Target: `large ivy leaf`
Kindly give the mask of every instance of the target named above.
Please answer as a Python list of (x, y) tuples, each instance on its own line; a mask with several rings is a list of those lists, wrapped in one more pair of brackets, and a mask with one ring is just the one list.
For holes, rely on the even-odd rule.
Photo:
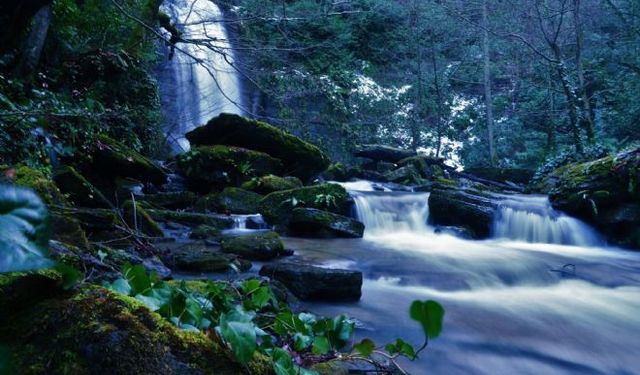
[(418, 321), (421, 325), (426, 336), (431, 339), (438, 337), (442, 330), (444, 312), (444, 308), (439, 303), (432, 300), (423, 301), (415, 300), (410, 307), (410, 315), (412, 319)]
[(39, 197), (33, 192), (27, 189), (5, 185), (0, 185), (0, 272), (9, 272), (30, 270), (49, 267), (54, 264), (48, 257), (49, 223), (47, 209)]
[(239, 309), (237, 309), (221, 315), (220, 320), (219, 331), (226, 342), (231, 346), (236, 358), (241, 364), (245, 364), (252, 358), (257, 347), (257, 337), (254, 323), (252, 321), (252, 316)]

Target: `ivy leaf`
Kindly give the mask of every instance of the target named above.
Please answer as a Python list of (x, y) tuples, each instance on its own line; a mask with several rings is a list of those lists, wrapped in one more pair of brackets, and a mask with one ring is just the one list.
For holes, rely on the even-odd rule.
[(73, 267), (63, 263), (57, 263), (54, 269), (60, 273), (62, 277), (63, 285), (62, 285), (65, 290), (68, 290), (75, 286), (82, 277), (82, 275), (80, 271)]
[(152, 277), (148, 276), (145, 269), (141, 264), (133, 266), (127, 263), (123, 267), (123, 273), (131, 286), (132, 289), (131, 292), (132, 295), (144, 294), (150, 290), (152, 286)]
[(312, 353), (318, 355), (323, 355), (329, 352), (330, 348), (330, 344), (328, 339), (326, 337), (322, 336), (316, 336), (313, 342)]
[(384, 349), (391, 355), (399, 354), (407, 357), (413, 360), (416, 356), (415, 349), (411, 345), (407, 343), (402, 339), (398, 338), (395, 343), (387, 344)]
[(47, 209), (40, 198), (30, 190), (13, 186), (0, 185), (0, 272), (9, 272), (30, 270), (49, 267), (54, 264), (48, 257), (49, 223)]
[(129, 283), (126, 279), (121, 278), (116, 280), (109, 284), (110, 283), (105, 283), (104, 286), (112, 290), (125, 295), (129, 296), (131, 291), (131, 287)]
[(426, 336), (431, 339), (438, 337), (442, 330), (443, 319), (444, 315), (444, 308), (439, 303), (432, 300), (423, 301), (415, 300), (410, 307), (410, 315), (412, 319), (418, 321), (421, 325)]
[(276, 374), (277, 375), (296, 375), (296, 374), (293, 362), (288, 352), (280, 348), (274, 348), (271, 355), (272, 356), (273, 368)]
[(367, 357), (372, 353), (375, 348), (375, 345), (372, 340), (364, 338), (361, 342), (360, 342), (354, 345), (354, 349), (361, 355), (365, 357)]
[(236, 358), (241, 364), (245, 364), (252, 358), (257, 346), (257, 339), (255, 331), (255, 326), (252, 321), (252, 317), (248, 314), (241, 310), (237, 309), (220, 315), (220, 332), (225, 341), (231, 346)]

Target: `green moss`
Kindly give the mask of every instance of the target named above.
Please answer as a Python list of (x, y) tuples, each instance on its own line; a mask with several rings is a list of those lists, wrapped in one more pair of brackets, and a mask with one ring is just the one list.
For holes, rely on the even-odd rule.
[(273, 232), (266, 232), (246, 235), (225, 239), (222, 242), (221, 247), (223, 252), (237, 255), (243, 258), (253, 260), (269, 260), (274, 258), (284, 251), (284, 245), (277, 233)]
[(232, 218), (226, 216), (206, 214), (187, 212), (182, 212), (166, 210), (146, 209), (151, 218), (158, 221), (170, 221), (187, 225), (206, 225), (220, 229), (229, 229), (233, 227), (234, 222)]
[[(351, 202), (348, 194), (342, 186), (335, 184), (322, 184), (295, 189), (280, 191), (269, 194), (262, 199), (260, 212), (268, 223), (276, 225), (286, 225), (290, 217), (292, 209), (296, 207), (306, 207), (322, 209), (341, 214), (347, 214), (350, 208)], [(331, 204), (328, 208), (325, 203), (316, 201), (317, 197), (321, 195), (334, 197), (335, 205)]]
[(328, 180), (337, 181), (346, 181), (349, 177), (348, 171), (343, 163), (338, 162), (330, 165), (323, 173), (324, 178)]
[(181, 192), (165, 192), (154, 194), (145, 195), (138, 199), (141, 201), (147, 202), (155, 206), (170, 209), (182, 209), (191, 206), (195, 202), (197, 197), (195, 193), (187, 191), (183, 191)]
[(199, 239), (201, 240), (213, 238), (217, 238), (221, 236), (221, 231), (218, 229), (210, 226), (204, 225), (199, 225), (191, 232), (190, 237), (192, 239)]
[(149, 159), (143, 156), (134, 150), (116, 141), (105, 135), (100, 135), (97, 139), (95, 150), (93, 157), (95, 166), (103, 175), (107, 175), (113, 178), (120, 177), (130, 177), (143, 181), (158, 184), (164, 183), (167, 177), (164, 171)]
[(64, 166), (55, 171), (53, 179), (62, 192), (67, 195), (71, 202), (79, 206), (88, 207), (110, 207), (111, 204), (107, 198), (87, 180), (71, 166)]
[(51, 238), (58, 241), (78, 247), (82, 249), (89, 249), (90, 247), (85, 231), (82, 228), (79, 220), (70, 215), (66, 215), (59, 212), (55, 211), (50, 214), (51, 220)]
[(241, 187), (246, 190), (254, 191), (260, 194), (267, 194), (278, 191), (294, 189), (302, 187), (303, 185), (302, 181), (296, 177), (291, 176), (287, 177), (281, 177), (273, 175), (267, 175), (260, 177), (251, 179), (250, 181), (243, 183)]
[(217, 194), (213, 200), (214, 206), (212, 208), (219, 212), (241, 214), (254, 214), (258, 212), (259, 208), (259, 204), (263, 196), (253, 192), (237, 188), (227, 187), (221, 193)]
[(164, 237), (164, 233), (160, 227), (145, 209), (142, 205), (136, 202), (135, 207), (133, 201), (126, 201), (123, 206), (123, 216), (128, 225), (135, 230), (136, 229), (149, 236), (154, 237)]
[(15, 168), (14, 184), (30, 188), (38, 194), (47, 205), (62, 205), (67, 204), (67, 201), (54, 182), (45, 176), (42, 172), (26, 166), (19, 166)]

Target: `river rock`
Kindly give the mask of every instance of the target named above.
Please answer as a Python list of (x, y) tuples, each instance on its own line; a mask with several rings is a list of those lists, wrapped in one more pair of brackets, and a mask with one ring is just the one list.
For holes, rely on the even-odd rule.
[(316, 266), (293, 263), (277, 263), (264, 265), (260, 271), (260, 275), (269, 277), (281, 282), (297, 297), (303, 300), (327, 300), (332, 301), (355, 300), (359, 300), (361, 296), (361, 291), (363, 280), (362, 272), (350, 270), (321, 268)]
[(187, 139), (194, 145), (206, 145), (219, 144), (242, 147), (263, 152), (281, 160), (284, 164), (286, 171), (290, 174), (306, 180), (324, 170), (329, 164), (329, 158), (317, 147), (277, 128), (263, 122), (253, 120), (236, 115), (223, 113), (219, 116), (210, 120), (206, 125), (198, 128), (186, 134)]
[(243, 214), (254, 214), (259, 211), (260, 203), (263, 196), (254, 192), (232, 187), (227, 187), (222, 192), (215, 194), (211, 194), (201, 198), (196, 205), (198, 210), (207, 211), (215, 211), (224, 213)]
[(423, 180), (420, 172), (412, 163), (407, 165), (388, 172), (385, 175), (386, 179), (391, 182), (404, 184), (409, 185), (420, 184)]
[(277, 191), (287, 190), (301, 188), (303, 185), (302, 181), (296, 177), (292, 176), (285, 177), (281, 177), (273, 175), (266, 175), (258, 178), (254, 178), (242, 184), (242, 189), (253, 191), (257, 193), (265, 195)]
[(177, 166), (180, 173), (186, 177), (189, 187), (197, 191), (208, 192), (213, 188), (225, 186), (232, 184), (237, 185), (253, 177), (274, 173), (279, 173), (282, 168), (281, 161), (262, 152), (236, 147), (221, 145), (203, 146), (194, 147), (188, 152), (179, 156), (177, 160)]
[(55, 171), (52, 178), (62, 193), (66, 194), (69, 200), (77, 206), (88, 207), (101, 207), (103, 208), (112, 206), (111, 202), (92, 184), (87, 180), (74, 168), (70, 166), (62, 166)]
[(445, 226), (455, 226), (468, 229), (474, 238), (479, 239), (488, 238), (491, 234), (492, 227), (497, 207), (497, 200), (489, 195), (476, 190), (434, 188), (429, 197), (429, 220), (431, 224)]
[(123, 204), (123, 217), (129, 226), (131, 228), (139, 231), (150, 237), (164, 237), (164, 233), (158, 224), (142, 206), (143, 205), (135, 201), (135, 203), (129, 200)]
[(540, 185), (549, 195), (552, 206), (557, 209), (588, 222), (604, 233), (612, 243), (631, 248), (640, 249), (640, 209), (638, 205), (640, 198), (640, 147), (625, 152), (588, 162), (567, 165), (559, 168), (544, 178)]
[(200, 244), (187, 244), (171, 251), (163, 256), (163, 260), (171, 267), (176, 270), (190, 272), (225, 272), (233, 270), (247, 271), (251, 266), (251, 263), (242, 259), (238, 259), (237, 255), (222, 253), (217, 249)]
[(369, 144), (371, 145), (360, 145), (353, 154), (358, 157), (363, 157), (378, 161), (384, 161), (394, 163), (396, 163), (403, 159), (418, 155), (415, 151), (396, 148), (383, 145)]
[(149, 216), (155, 220), (165, 222), (174, 222), (191, 226), (206, 225), (220, 229), (231, 229), (234, 225), (234, 219), (225, 215), (208, 214), (189, 212), (165, 210), (147, 209)]
[(195, 193), (188, 191), (177, 191), (175, 192), (161, 192), (154, 194), (142, 195), (138, 200), (149, 202), (151, 205), (167, 209), (184, 209), (193, 205), (197, 198)]
[(284, 252), (284, 245), (277, 233), (273, 232), (262, 232), (251, 234), (228, 238), (222, 240), (221, 245), (222, 251), (225, 253), (235, 254), (243, 258), (251, 260), (270, 260), (280, 255)]
[(294, 208), (315, 208), (329, 211), (340, 214), (349, 214), (352, 204), (352, 200), (346, 191), (342, 186), (335, 184), (321, 184), (295, 189), (280, 191), (269, 194), (262, 199), (260, 203), (260, 212), (268, 224), (286, 227)]
[(292, 211), (292, 215), (289, 224), (289, 233), (299, 236), (324, 237), (329, 238), (333, 237), (356, 238), (362, 238), (364, 231), (364, 224), (348, 217), (325, 211), (312, 208), (297, 208)]

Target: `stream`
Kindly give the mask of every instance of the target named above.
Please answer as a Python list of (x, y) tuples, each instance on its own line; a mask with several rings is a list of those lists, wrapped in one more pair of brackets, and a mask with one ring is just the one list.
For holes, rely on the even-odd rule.
[(435, 299), (446, 309), (444, 331), (415, 362), (402, 361), (403, 369), (418, 374), (640, 374), (640, 254), (608, 247), (586, 224), (553, 211), (544, 197), (515, 196), (505, 204), (494, 228), (495, 239), (480, 241), (465, 240), (446, 234), (438, 234), (428, 224), (428, 193), (386, 192), (360, 191), (353, 188), (369, 190), (369, 183), (346, 184), (354, 198), (358, 218), (366, 224), (365, 237), (357, 240), (335, 239), (327, 240), (287, 238), (286, 245), (302, 257), (329, 267), (357, 269), (364, 273), (363, 297), (358, 303), (304, 303), (302, 308), (327, 316), (346, 313), (358, 320), (357, 341), (368, 336), (380, 345), (402, 337), (418, 347), (422, 339), (421, 328), (408, 315), (409, 304), (416, 299)]

